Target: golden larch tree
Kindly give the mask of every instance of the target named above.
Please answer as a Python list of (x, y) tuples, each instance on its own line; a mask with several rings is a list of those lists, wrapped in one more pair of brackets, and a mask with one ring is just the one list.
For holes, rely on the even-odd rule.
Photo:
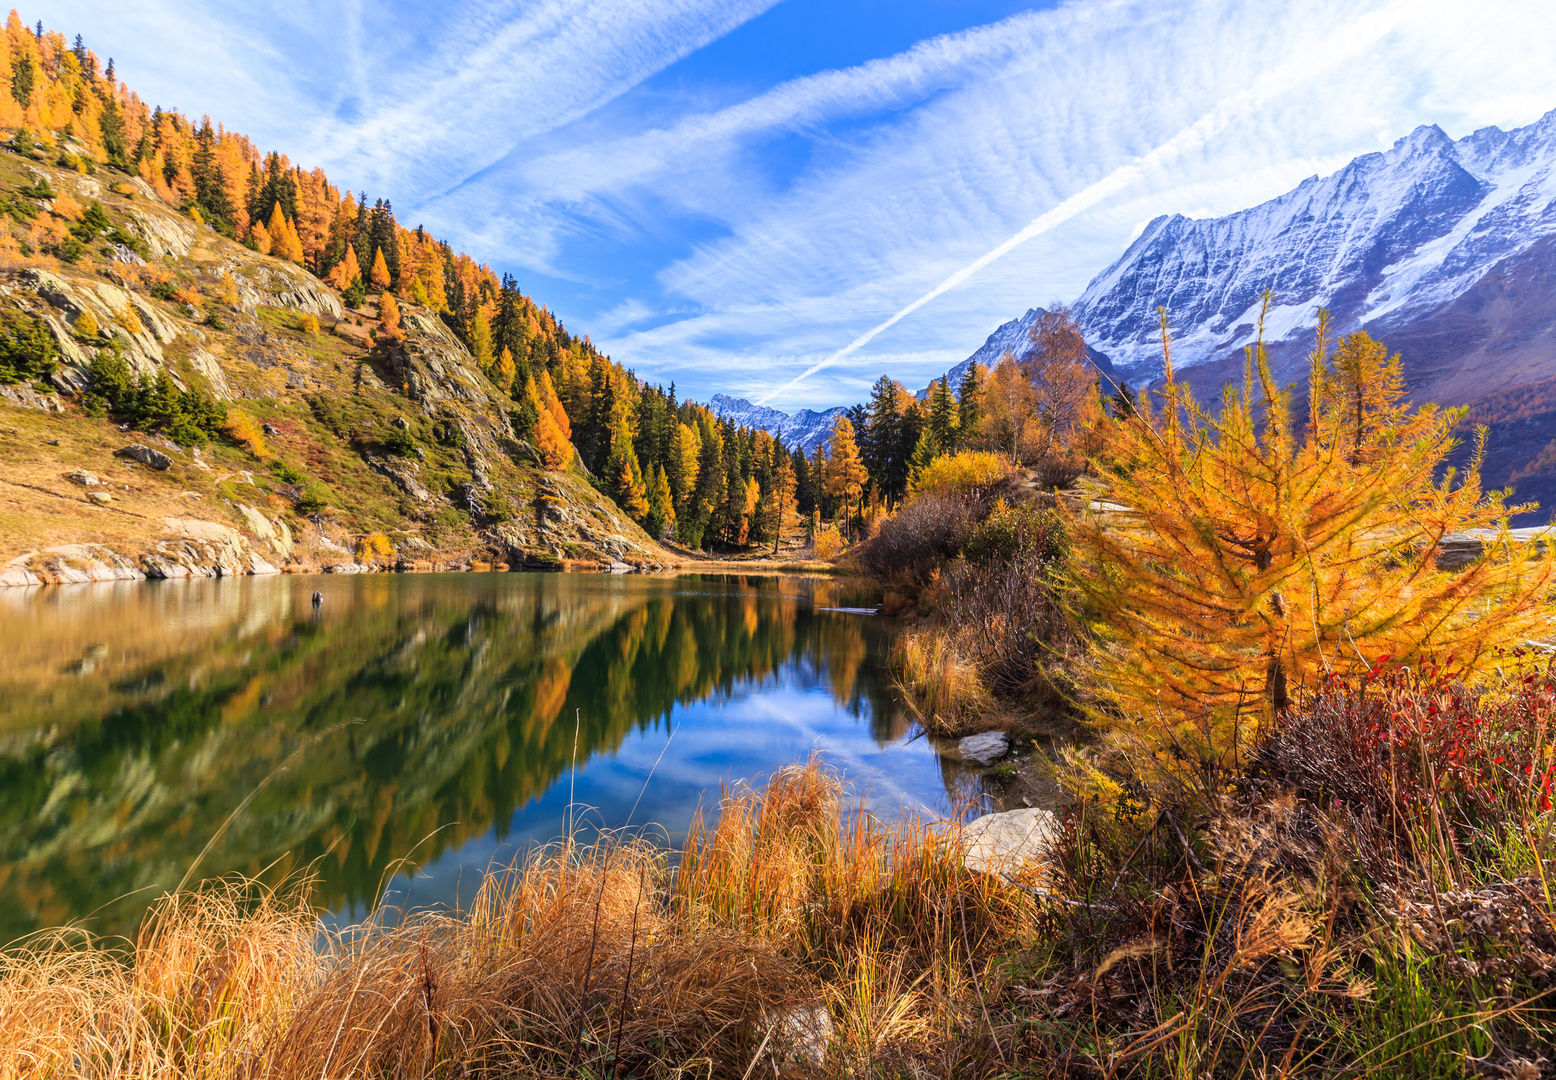
[(537, 380), (537, 386), (542, 404), (550, 414), (555, 425), (564, 440), (571, 440), (572, 432), (569, 417), (558, 396), (548, 372), (542, 369)]
[(375, 252), (369, 275), (369, 284), (374, 290), (381, 291), (388, 289), (391, 283), (391, 279), (382, 248), (378, 248)]
[(339, 291), (345, 291), (361, 276), (361, 272), (354, 248), (347, 246), (344, 257), (337, 263), (328, 276), (327, 283)]
[(861, 459), (853, 426), (847, 416), (839, 414), (834, 424), (829, 441), (825, 482), (827, 493), (843, 501), (845, 518), (851, 531), (851, 517), (849, 508), (853, 500), (859, 497), (868, 478), (868, 472)]
[[(1314, 687), (1326, 674), (1351, 675), (1386, 661), (1409, 664), (1425, 654), (1451, 661), (1472, 675), (1491, 661), (1498, 647), (1518, 643), (1551, 618), (1546, 606), (1556, 551), (1511, 543), (1507, 517), (1530, 508), (1506, 506), (1506, 492), (1482, 490), (1480, 475), (1484, 430), (1466, 469), (1445, 469), (1463, 411), (1407, 402), (1398, 361), (1365, 333), (1351, 334), (1331, 356), (1327, 318), (1321, 319), (1311, 362), (1306, 430), (1296, 431), (1261, 344), (1249, 348), (1242, 385), (1228, 385), (1217, 410), (1203, 407), (1174, 376), (1166, 315), (1162, 313), (1165, 379), (1154, 410), (1144, 393), (1134, 414), (1121, 419), (1109, 463), (1098, 466), (1111, 500), (1133, 509), (1109, 517), (1076, 511), (1070, 521), (1079, 548), (1074, 577), (1096, 646), (1089, 682), (1099, 688), (1101, 717), (1142, 723), (1155, 735), (1210, 730), (1213, 754), (1235, 746), (1237, 722), (1272, 717), (1288, 706), (1299, 687)], [(1482, 555), (1452, 570), (1438, 567), (1445, 536), (1485, 529)]]
[(405, 338), (398, 305), (391, 293), (385, 292), (380, 295), (379, 304), (379, 324), (380, 337), (385, 338), (397, 343)]

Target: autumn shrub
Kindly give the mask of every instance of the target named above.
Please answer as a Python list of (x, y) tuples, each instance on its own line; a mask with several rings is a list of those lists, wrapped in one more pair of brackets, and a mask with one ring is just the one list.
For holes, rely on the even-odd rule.
[(1463, 670), (1428, 658), (1413, 666), (1385, 663), (1356, 680), (1331, 679), (1275, 726), (1254, 763), (1254, 774), (1300, 791), (1322, 805), (1345, 806), (1355, 813), (1376, 815), (1418, 861), (1434, 857), (1434, 827), (1447, 828), (1455, 850), (1474, 845), (1509, 824), (1550, 814), (1556, 762), (1552, 755), (1556, 700), (1556, 676), (1549, 664), (1515, 652), (1505, 658), (1508, 670), (1491, 684), (1468, 685)]
[(115, 314), (116, 321), (131, 335), (137, 335), (144, 332), (144, 327), (132, 304), (126, 303)]
[(269, 448), (260, 424), (252, 417), (237, 408), (228, 408), (222, 428), (223, 433), (235, 444), (245, 449), (258, 461), (269, 461), (273, 456)]
[(880, 521), (874, 535), (857, 549), (857, 558), (862, 569), (884, 581), (903, 584), (921, 584), (936, 569), (959, 551), (966, 537), (974, 527), (980, 508), (973, 500), (951, 495), (922, 494), (908, 500), (896, 513)]
[(1030, 555), (1045, 563), (1059, 563), (1067, 558), (1069, 551), (1068, 535), (1064, 520), (1056, 511), (1030, 500), (1010, 504), (999, 499), (984, 519), (969, 528), (960, 546), (961, 553), (969, 562), (980, 565), (1007, 562)]
[(364, 535), (357, 541), (355, 549), (356, 561), (360, 563), (372, 562), (381, 559), (393, 558), (394, 548), (388, 537), (379, 533)]
[(236, 306), (240, 300), (240, 296), (236, 280), (230, 271), (224, 271), (218, 280), (212, 295), (219, 303), (229, 306)]
[(100, 334), (100, 325), (92, 311), (84, 308), (73, 324), (72, 330), (74, 336), (80, 340), (91, 342), (96, 342)]
[(52, 200), (52, 212), (58, 216), (73, 221), (79, 221), (84, 214), (84, 210), (80, 203), (69, 193), (61, 193)]
[(966, 655), (975, 663), (986, 686), (992, 691), (1052, 716), (1070, 710), (1073, 696), (1072, 677), (1083, 656), (1083, 645), (1070, 624), (1063, 584), (1066, 563), (1063, 553), (1031, 547), (1018, 549), (1011, 557), (983, 562), (961, 559), (948, 565), (941, 578), (940, 618)]
[(813, 533), (813, 558), (820, 560), (833, 560), (846, 551), (847, 545), (840, 528), (831, 524), (824, 524), (815, 529)]
[(912, 495), (936, 495), (944, 497), (979, 498), (993, 493), (1013, 477), (1014, 469), (1006, 459), (995, 453), (982, 451), (965, 451), (960, 453), (941, 456), (924, 468), (911, 490)]
[(317, 316), (309, 313), (299, 315), (298, 322), (298, 329), (303, 333), (316, 338), (321, 335), (320, 325)]

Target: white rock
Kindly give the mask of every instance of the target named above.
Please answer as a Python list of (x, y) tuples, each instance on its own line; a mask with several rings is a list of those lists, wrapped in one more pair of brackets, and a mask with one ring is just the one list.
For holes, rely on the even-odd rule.
[(1026, 808), (1007, 812), (985, 815), (963, 826), (962, 837), (967, 842), (963, 862), (968, 869), (978, 872), (1000, 873), (1012, 871), (1031, 861), (1047, 859), (1058, 836), (1058, 821), (1051, 812), (1040, 808)]
[(965, 760), (983, 766), (990, 766), (1009, 752), (1010, 744), (1008, 736), (1002, 732), (988, 732), (966, 737), (960, 740), (957, 746), (958, 753)]

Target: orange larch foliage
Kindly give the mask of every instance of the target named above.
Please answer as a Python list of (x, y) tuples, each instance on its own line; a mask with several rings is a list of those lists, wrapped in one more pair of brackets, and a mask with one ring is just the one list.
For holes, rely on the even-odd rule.
[(352, 247), (348, 246), (344, 257), (334, 268), (326, 279), (327, 283), (338, 290), (345, 291), (361, 274), (355, 251)]
[(368, 281), (372, 288), (379, 291), (387, 289), (392, 282), (382, 248), (376, 251), (369, 275)]

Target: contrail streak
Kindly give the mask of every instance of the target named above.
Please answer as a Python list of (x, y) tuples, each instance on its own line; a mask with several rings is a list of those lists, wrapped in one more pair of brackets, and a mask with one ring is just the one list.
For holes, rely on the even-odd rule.
[(1250, 87), (1217, 103), (1209, 112), (1165, 142), (1062, 201), (1001, 244), (953, 274), (879, 324), (755, 402), (764, 406), (768, 401), (858, 350), (884, 331), (1025, 242), (1055, 228), (1128, 187), (1152, 169), (1209, 140), (1250, 109), (1284, 93), (1341, 62), (1353, 58), (1395, 28), (1407, 15), (1407, 4), (1397, 3), (1366, 15), (1338, 31), (1318, 51), (1319, 61), (1308, 55), (1296, 56), (1261, 76)]

